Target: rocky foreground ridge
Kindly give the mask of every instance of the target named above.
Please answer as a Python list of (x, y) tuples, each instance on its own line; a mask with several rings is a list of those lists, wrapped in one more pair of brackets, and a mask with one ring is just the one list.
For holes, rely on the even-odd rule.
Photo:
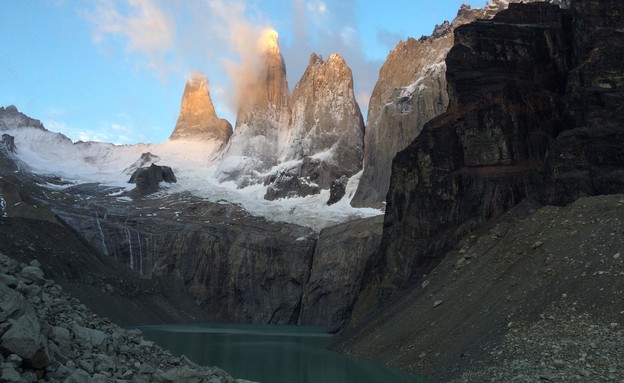
[(234, 379), (220, 369), (198, 366), (184, 357), (174, 357), (153, 343), (142, 338), (140, 330), (126, 330), (92, 313), (87, 307), (65, 293), (61, 287), (45, 277), (38, 261), (34, 260), (27, 264), (21, 264), (0, 252), (0, 381), (8, 383), (63, 382), (67, 383), (112, 382), (196, 382), (225, 383), (244, 382)]

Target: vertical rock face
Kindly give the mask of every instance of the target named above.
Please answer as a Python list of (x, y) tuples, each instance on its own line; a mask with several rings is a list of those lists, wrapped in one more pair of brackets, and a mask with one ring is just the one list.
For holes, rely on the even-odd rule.
[[(616, 63), (622, 52), (623, 32), (592, 18), (596, 14), (622, 14), (623, 3), (592, 0), (572, 1), (572, 13), (546, 3), (512, 4), (491, 21), (479, 21), (457, 28), (455, 32), (455, 45), (446, 58), (450, 105), (447, 111), (426, 124), (421, 134), (394, 159), (382, 240), (367, 292), (368, 301), (360, 300), (361, 307), (372, 306), (381, 299), (415, 283), (434, 267), (461, 235), (490, 218), (497, 216), (529, 196), (546, 203), (567, 204), (580, 196), (624, 191), (624, 155), (624, 131), (621, 104), (623, 94), (621, 66)], [(602, 38), (606, 33), (610, 36), (608, 50)]]
[(303, 297), (300, 324), (322, 326), (330, 332), (336, 332), (346, 325), (351, 315), (351, 311), (361, 288), (363, 274), (367, 265), (378, 246), (381, 239), (383, 217), (380, 216), (349, 222), (322, 230), (317, 241), (309, 279)]
[(284, 61), (279, 49), (277, 32), (269, 30), (265, 32), (259, 41), (260, 57), (260, 68), (256, 68), (244, 84), (239, 96), (239, 107), (235, 131), (225, 150), (221, 161), (215, 174), (220, 181), (236, 181), (239, 186), (244, 186), (250, 183), (257, 182), (259, 173), (265, 172), (277, 164), (278, 154), (287, 134), (287, 126), (289, 119), (289, 92)]
[(412, 39), (399, 43), (395, 49), (391, 51), (379, 74), (379, 79), (371, 95), (366, 125), (365, 149), (363, 171), (358, 189), (352, 200), (352, 205), (358, 207), (368, 206), (377, 208), (383, 206), (390, 183), (392, 160), (397, 153), (407, 147), (418, 135), (426, 122), (445, 111), (448, 106), (447, 84), (445, 74), (446, 69), (445, 58), (454, 43), (453, 31), (458, 27), (478, 19), (489, 19), (515, 1), (495, 0), (483, 9), (473, 9), (465, 5), (460, 9), (455, 19), (450, 23), (446, 22), (436, 27), (432, 35), (418, 40)]
[[(343, 171), (348, 177), (360, 170), (363, 152), (364, 122), (354, 94), (352, 72), (340, 55), (333, 53), (325, 63), (319, 55), (312, 54), (307, 68), (303, 76), (294, 89), (293, 100), (292, 124), (289, 141), (283, 157), (285, 161), (298, 160), (308, 157), (328, 157), (328, 161)], [(330, 182), (341, 175), (332, 178)], [(323, 187), (329, 186), (324, 183)]]
[(279, 174), (272, 175), (268, 182), (272, 183), (265, 198), (270, 199), (302, 194), (302, 187), (311, 184), (317, 187), (312, 192), (317, 192), (321, 189), (328, 189), (333, 181), (343, 176), (350, 177), (361, 169), (363, 152), (364, 122), (354, 94), (352, 72), (340, 55), (332, 54), (326, 62), (318, 55), (312, 53), (307, 69), (295, 87), (292, 98), (292, 121), (290, 125), (288, 140), (279, 162), (293, 164), (280, 170)]
[(179, 116), (174, 130), (170, 137), (170, 140), (214, 141), (219, 148), (227, 143), (232, 133), (232, 126), (227, 120), (218, 118), (215, 111), (209, 92), (209, 86), (207, 77), (201, 73), (196, 73), (187, 81), (182, 100)]

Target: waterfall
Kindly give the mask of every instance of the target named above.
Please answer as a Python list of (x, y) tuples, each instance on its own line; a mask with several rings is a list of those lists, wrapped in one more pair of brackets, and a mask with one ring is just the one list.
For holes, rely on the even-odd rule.
[(99, 231), (102, 243), (103, 251), (106, 256), (108, 256), (109, 255), (107, 247), (105, 242), (105, 238), (100, 222), (96, 211), (95, 213), (95, 217), (96, 221)]
[(139, 263), (138, 270), (139, 268), (139, 273), (142, 277), (143, 273), (143, 257), (141, 241), (140, 233), (138, 231), (136, 232), (137, 236), (138, 243), (139, 249)]
[(128, 243), (129, 249), (130, 258), (129, 261), (129, 267), (134, 270), (134, 258), (132, 246), (132, 242), (131, 238), (130, 231), (126, 224), (125, 228), (124, 226), (124, 231), (125, 231)]

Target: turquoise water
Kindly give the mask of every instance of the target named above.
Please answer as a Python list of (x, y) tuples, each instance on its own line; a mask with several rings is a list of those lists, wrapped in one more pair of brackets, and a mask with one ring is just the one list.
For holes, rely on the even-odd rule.
[(263, 383), (427, 383), (423, 378), (390, 369), (378, 364), (332, 352), (327, 349), (332, 337), (318, 328), (294, 326), (189, 324), (190, 325), (165, 325), (140, 327), (146, 337), (177, 355), (183, 354), (200, 365), (218, 366), (235, 377)]

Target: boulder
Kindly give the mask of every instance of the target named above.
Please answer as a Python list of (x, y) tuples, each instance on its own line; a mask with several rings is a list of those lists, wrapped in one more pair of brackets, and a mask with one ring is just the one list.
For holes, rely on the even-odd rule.
[(333, 181), (330, 186), (330, 197), (326, 205), (332, 205), (336, 203), (341, 200), (344, 196), (346, 192), (346, 187), (349, 180), (348, 176), (343, 176)]
[(144, 196), (154, 193), (159, 190), (159, 186), (160, 182), (174, 183), (178, 182), (171, 167), (152, 164), (147, 168), (140, 168), (135, 171), (128, 182), (131, 183), (136, 183), (136, 188), (132, 190), (135, 195)]
[(15, 354), (22, 358), (25, 364), (36, 369), (40, 369), (44, 368), (49, 364), (50, 360), (46, 346), (46, 340), (41, 333), (41, 328), (37, 317), (34, 315), (23, 315), (13, 322), (8, 331), (4, 334), (0, 340), (0, 349), (3, 354)]
[(106, 333), (102, 331), (96, 329), (92, 329), (84, 327), (74, 324), (72, 327), (72, 331), (74, 338), (84, 343), (89, 346), (95, 347), (99, 347), (103, 344), (107, 337)]

